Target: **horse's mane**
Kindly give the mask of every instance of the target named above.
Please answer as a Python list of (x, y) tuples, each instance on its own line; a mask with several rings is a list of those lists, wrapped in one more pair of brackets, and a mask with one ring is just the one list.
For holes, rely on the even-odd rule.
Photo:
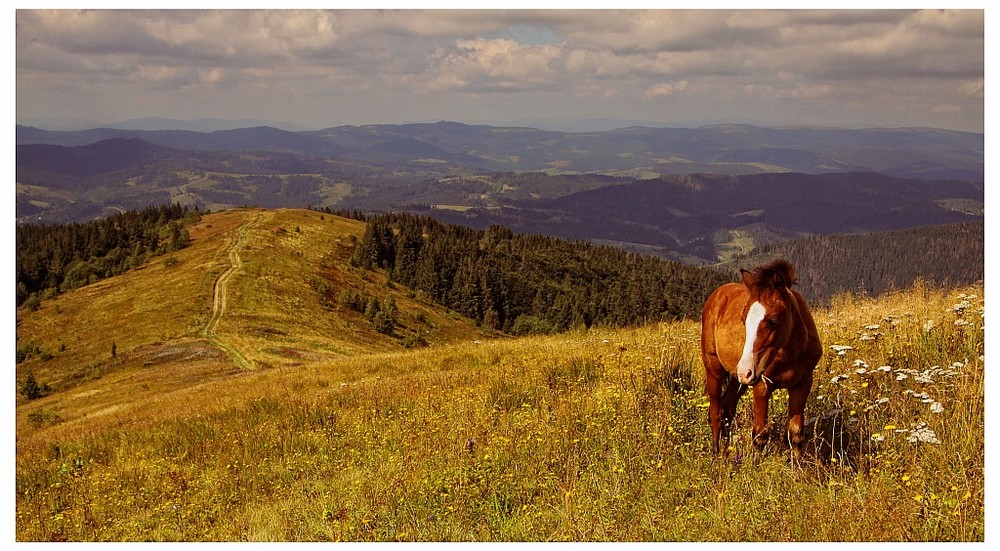
[(752, 286), (760, 290), (769, 288), (776, 289), (789, 288), (796, 283), (795, 276), (795, 270), (791, 263), (783, 259), (777, 259), (765, 265), (757, 267), (752, 271), (753, 281)]

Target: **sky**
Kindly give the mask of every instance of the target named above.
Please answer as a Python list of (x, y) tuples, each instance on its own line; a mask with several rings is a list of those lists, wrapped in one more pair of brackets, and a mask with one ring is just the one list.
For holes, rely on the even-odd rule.
[(735, 10), (731, 9), (639, 10), (577, 9), (527, 10), (280, 10), (268, 9), (40, 11), (22, 8), (15, 11), (16, 122), (54, 117), (108, 123), (144, 117), (254, 119), (290, 122), (313, 130), (332, 126), (447, 120), (466, 122), (509, 123), (616, 119), (671, 126), (731, 123), (838, 126), (847, 128), (924, 126), (975, 132), (984, 132), (984, 10)]

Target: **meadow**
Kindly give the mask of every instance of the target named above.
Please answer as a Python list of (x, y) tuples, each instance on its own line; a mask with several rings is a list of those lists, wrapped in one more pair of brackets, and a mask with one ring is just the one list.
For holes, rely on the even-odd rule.
[[(842, 296), (814, 314), (825, 347), (806, 412), (809, 438), (803, 460), (793, 463), (780, 434), (785, 418), (784, 392), (772, 399), (773, 441), (759, 454), (750, 443), (750, 400), (741, 401), (732, 445), (720, 458), (711, 455), (696, 321), (685, 321), (628, 329), (594, 329), (541, 337), (480, 339), (415, 350), (369, 354), (247, 371), (234, 369), (221, 353), (189, 354), (184, 364), (135, 363), (73, 390), (76, 400), (58, 395), (20, 404), (17, 411), (16, 536), (19, 541), (562, 541), (982, 541), (984, 537), (984, 347), (982, 286), (942, 290), (921, 285), (875, 299)], [(112, 393), (120, 393), (115, 406), (81, 413), (72, 409), (89, 394)]]

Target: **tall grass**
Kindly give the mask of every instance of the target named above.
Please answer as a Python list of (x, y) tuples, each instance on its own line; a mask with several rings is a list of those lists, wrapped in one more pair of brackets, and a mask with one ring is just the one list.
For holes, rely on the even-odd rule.
[(751, 446), (751, 400), (741, 403), (730, 451), (719, 458), (711, 455), (696, 323), (690, 321), (624, 330), (602, 330), (457, 345), (227, 375), (157, 396), (155, 407), (124, 403), (122, 413), (68, 422), (73, 400), (55, 395), (18, 407), (16, 486), (16, 533), (18, 540), (437, 541), (663, 540), (680, 541), (845, 541), (982, 540), (984, 536), (984, 385), (982, 287), (940, 291), (920, 286), (875, 300), (844, 296), (815, 314), (825, 348), (806, 413), (810, 438), (804, 458), (794, 463), (781, 436), (786, 414), (783, 392), (772, 399), (773, 440), (761, 454)]

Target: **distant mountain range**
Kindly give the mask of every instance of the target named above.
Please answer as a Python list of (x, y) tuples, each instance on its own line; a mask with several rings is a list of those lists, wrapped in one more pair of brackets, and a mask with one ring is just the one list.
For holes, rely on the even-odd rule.
[(800, 236), (874, 232), (934, 224), (946, 224), (983, 219), (983, 185), (976, 182), (901, 179), (876, 173), (836, 173), (817, 175), (787, 173), (734, 176), (718, 175), (673, 175), (606, 186), (547, 200), (515, 201), (501, 208), (480, 207), (458, 210), (423, 211), (445, 221), (482, 228), (498, 223), (515, 231), (609, 243), (689, 263), (712, 263), (728, 255), (748, 252), (752, 247)]
[(147, 117), (131, 119), (108, 124), (103, 124), (88, 120), (44, 117), (33, 117), (22, 120), (20, 124), (56, 131), (76, 131), (101, 128), (128, 130), (156, 131), (161, 130), (183, 130), (199, 132), (208, 132), (262, 126), (268, 126), (293, 132), (308, 130), (305, 126), (290, 122), (261, 119), (234, 119), (204, 118), (192, 120), (183, 120), (161, 117)]
[(771, 172), (825, 173), (830, 172), (876, 172), (906, 178), (984, 180), (984, 134), (924, 128), (877, 129), (856, 130), (807, 127), (770, 128), (745, 125), (717, 125), (694, 128), (663, 128), (633, 127), (597, 132), (557, 132), (524, 127), (501, 127), (440, 122), (399, 125), (341, 126), (317, 131), (296, 132), (264, 126), (203, 132), (185, 129), (156, 131), (104, 128), (74, 131), (50, 131), (18, 125), (15, 143), (78, 146), (114, 138), (134, 138), (177, 149), (208, 151), (265, 151), (375, 163), (449, 163), (480, 170), (545, 171), (552, 173), (598, 173), (651, 177), (667, 174), (706, 172), (726, 174), (745, 174)]
[(175, 202), (215, 210), (241, 205), (326, 208), (367, 212), (410, 211), (482, 229), (498, 223), (521, 233), (536, 233), (604, 243), (693, 264), (716, 263), (750, 251), (753, 247), (801, 236), (870, 232), (984, 219), (983, 135), (928, 129), (856, 130), (809, 128), (764, 128), (727, 124), (694, 129), (634, 128), (588, 133), (567, 133), (526, 128), (478, 126), (444, 122), (406, 125), (344, 126), (313, 132), (291, 132), (267, 126), (207, 132), (100, 129), (57, 133), (24, 126), (17, 127), (16, 204), (18, 223), (83, 221), (115, 211)]

